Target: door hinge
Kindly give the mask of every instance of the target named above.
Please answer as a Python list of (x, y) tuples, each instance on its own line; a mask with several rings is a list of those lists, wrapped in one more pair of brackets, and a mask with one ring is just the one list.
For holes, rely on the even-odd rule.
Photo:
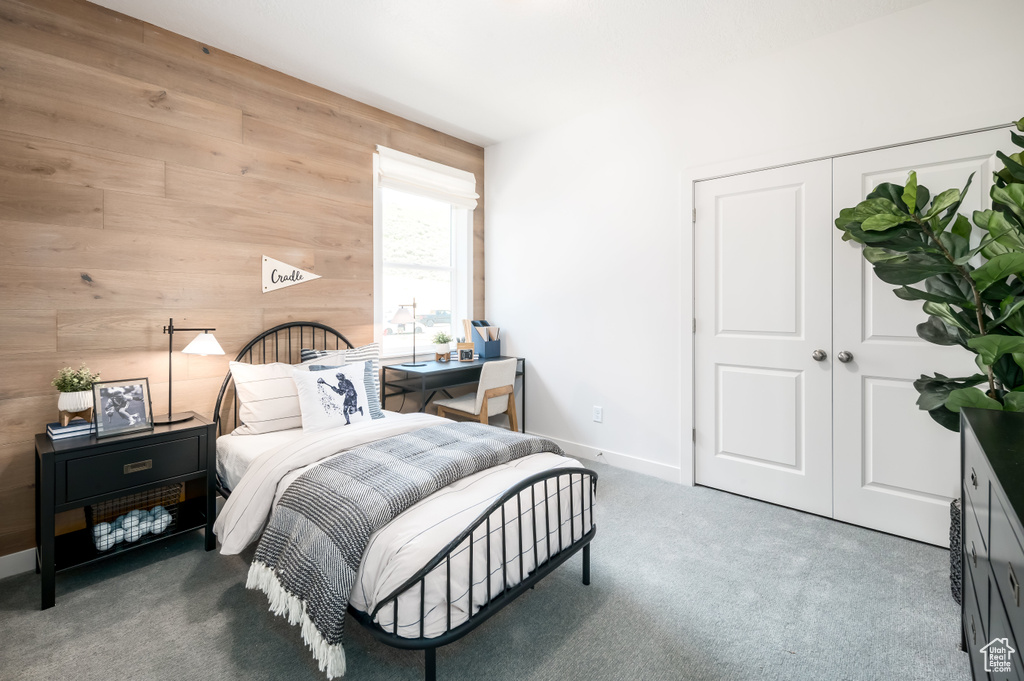
[(694, 317), (692, 320), (692, 333), (695, 334), (697, 329), (696, 320)]
[(692, 430), (692, 441), (695, 445), (696, 441), (696, 430), (694, 427)]
[(696, 210), (694, 207), (692, 210), (692, 223), (695, 224), (696, 222)]

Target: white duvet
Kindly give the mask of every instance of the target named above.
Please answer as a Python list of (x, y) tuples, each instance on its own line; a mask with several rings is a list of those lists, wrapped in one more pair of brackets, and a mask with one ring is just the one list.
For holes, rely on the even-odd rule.
[[(461, 533), (506, 490), (530, 476), (547, 470), (581, 468), (576, 460), (550, 453), (539, 453), (479, 472), (440, 490), (406, 510), (371, 536), (350, 596), (350, 605), (368, 614)], [(546, 484), (537, 484), (506, 503), (504, 526), (500, 507), (491, 514), (490, 551), (490, 580), (485, 578), (488, 546), (486, 529), (474, 533), (472, 611), (476, 611), (492, 596), (516, 583), (552, 554), (590, 530), (594, 521), (589, 510), (590, 490), (580, 476), (564, 475)], [(448, 421), (435, 416), (418, 414), (391, 414), (386, 418), (296, 437), (287, 437), (253, 460), (233, 490), (214, 526), (224, 554), (236, 554), (259, 537), (277, 500), (291, 482), (307, 468), (344, 450), (376, 440)], [(463, 622), (469, 616), (469, 539), (463, 541), (450, 564), (452, 588), (450, 603), (446, 587), (446, 565), (443, 561), (426, 579), (424, 631), (420, 632), (420, 595), (418, 587), (399, 600), (398, 634), (405, 637), (438, 636), (448, 628)], [(394, 609), (388, 605), (374, 617), (386, 631), (394, 631)], [(522, 554), (520, 550), (520, 525), (522, 529)]]

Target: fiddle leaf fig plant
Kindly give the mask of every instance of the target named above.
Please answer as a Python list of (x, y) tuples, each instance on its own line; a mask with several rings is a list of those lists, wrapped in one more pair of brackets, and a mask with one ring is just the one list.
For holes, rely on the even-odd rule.
[[(969, 376), (922, 375), (914, 384), (919, 394), (917, 405), (946, 429), (959, 430), (959, 412), (962, 406), (1024, 412), (1024, 159), (1020, 152), (1009, 155), (996, 151), (1004, 167), (995, 173), (991, 191), (992, 209), (974, 212), (970, 220), (958, 212), (972, 182), (973, 174), (962, 189), (952, 188), (932, 196), (928, 188), (918, 183), (916, 172), (911, 172), (904, 187), (890, 183), (880, 184), (856, 207), (842, 209), (834, 225), (844, 233), (842, 239), (864, 245), (863, 254), (880, 280), (896, 286), (895, 296), (908, 301), (921, 301), (927, 319), (916, 327), (920, 338), (938, 345), (957, 345), (974, 354), (979, 372)], [(1011, 131), (1011, 141), (1024, 149), (1024, 137)], [(1024, 133), (1024, 117), (1015, 124), (1018, 131)]]

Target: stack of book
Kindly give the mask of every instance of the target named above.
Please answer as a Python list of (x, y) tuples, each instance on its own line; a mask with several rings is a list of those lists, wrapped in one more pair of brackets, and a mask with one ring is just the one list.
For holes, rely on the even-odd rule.
[(79, 419), (74, 419), (66, 426), (61, 426), (59, 422), (51, 423), (47, 425), (47, 435), (52, 440), (57, 440), (78, 437), (88, 437), (93, 431), (93, 424), (89, 422)]

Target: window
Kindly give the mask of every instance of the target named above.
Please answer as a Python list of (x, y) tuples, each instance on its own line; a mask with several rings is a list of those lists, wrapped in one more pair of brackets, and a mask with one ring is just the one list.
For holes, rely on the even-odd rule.
[[(432, 338), (441, 330), (456, 338), (462, 328), (461, 320), (470, 318), (472, 301), (472, 214), (476, 204), (475, 178), (472, 174), (379, 146), (375, 156), (374, 237), (375, 329), (385, 357), (403, 356), (412, 353), (414, 337), (417, 354), (433, 357)], [(410, 308), (415, 299), (415, 323), (402, 323), (395, 317), (402, 305)]]

